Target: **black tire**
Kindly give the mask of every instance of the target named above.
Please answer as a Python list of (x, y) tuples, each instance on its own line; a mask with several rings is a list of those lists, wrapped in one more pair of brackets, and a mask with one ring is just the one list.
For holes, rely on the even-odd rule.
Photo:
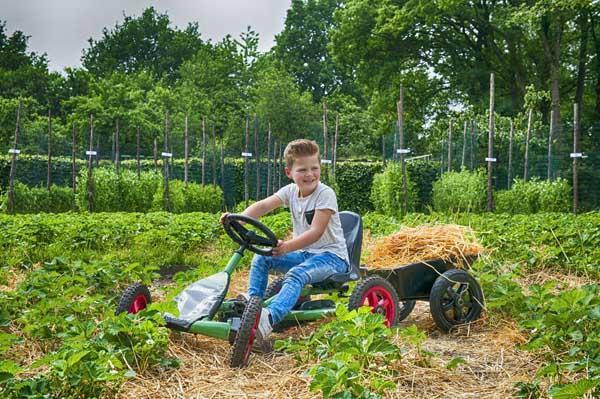
[(400, 301), (399, 304), (399, 311), (398, 322), (402, 321), (408, 317), (413, 310), (415, 306), (416, 302), (415, 300), (406, 300), (404, 301)]
[(270, 283), (265, 291), (264, 298), (265, 299), (267, 299), (277, 294), (281, 290), (284, 280), (285, 280), (285, 276), (280, 276), (275, 279)]
[(253, 345), (256, 332), (262, 309), (262, 298), (258, 296), (251, 296), (246, 307), (241, 319), (240, 326), (235, 337), (231, 350), (230, 359), (230, 367), (235, 368), (242, 368), (247, 365), (252, 346)]
[(131, 313), (136, 313), (142, 310), (152, 303), (151, 295), (147, 286), (141, 283), (136, 282), (127, 287), (123, 293), (118, 303), (115, 313), (117, 315), (124, 312)]
[(479, 318), (483, 307), (484, 300), (482, 291), (478, 282), (466, 271), (459, 269), (452, 269), (445, 272), (435, 280), (430, 293), (430, 310), (433, 318), (437, 326), (444, 332), (448, 332), (453, 328), (457, 326), (469, 323)]
[[(381, 277), (373, 276), (365, 279), (358, 283), (350, 296), (348, 304), (348, 309), (352, 310), (364, 306), (369, 306), (373, 307), (373, 311), (381, 314), (385, 317), (387, 326), (392, 327), (397, 326), (400, 311), (399, 306), (399, 300), (395, 289), (388, 281)], [(376, 300), (378, 306), (372, 306)]]

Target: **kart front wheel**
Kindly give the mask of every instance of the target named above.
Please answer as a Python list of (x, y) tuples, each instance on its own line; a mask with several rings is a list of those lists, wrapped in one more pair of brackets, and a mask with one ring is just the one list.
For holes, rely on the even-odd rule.
[(251, 296), (247, 304), (241, 319), (239, 328), (237, 332), (231, 349), (230, 362), (230, 367), (235, 368), (242, 368), (247, 365), (252, 346), (254, 342), (262, 310), (262, 298), (258, 296)]
[(152, 303), (151, 295), (147, 286), (140, 283), (132, 283), (123, 293), (117, 306), (115, 314), (118, 315), (121, 313), (126, 312), (132, 314), (138, 313)]
[(399, 300), (395, 289), (388, 281), (383, 278), (376, 276), (372, 276), (360, 282), (353, 291), (349, 299), (348, 306), (350, 310), (358, 308), (362, 306), (367, 306), (371, 307), (373, 313), (378, 313), (384, 316), (386, 325), (392, 327), (398, 325), (399, 311)]

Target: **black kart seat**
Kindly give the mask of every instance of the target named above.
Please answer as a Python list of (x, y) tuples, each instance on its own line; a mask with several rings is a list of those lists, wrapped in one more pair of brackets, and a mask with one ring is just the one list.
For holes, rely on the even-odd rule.
[(344, 273), (336, 273), (329, 277), (324, 281), (312, 285), (318, 287), (324, 287), (331, 286), (338, 287), (345, 282), (358, 280), (360, 277), (360, 258), (361, 254), (363, 233), (362, 218), (356, 213), (348, 211), (340, 211), (339, 215), (349, 256), (350, 263), (348, 272)]

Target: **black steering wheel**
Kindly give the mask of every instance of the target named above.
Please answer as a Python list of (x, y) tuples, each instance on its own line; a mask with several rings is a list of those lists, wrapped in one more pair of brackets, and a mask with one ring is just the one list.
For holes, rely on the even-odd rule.
[[(267, 227), (256, 219), (240, 214), (229, 214), (224, 218), (223, 225), (225, 231), (233, 241), (245, 247), (256, 254), (268, 256), (272, 256), (272, 248), (277, 246), (278, 241), (274, 233)], [(266, 236), (259, 235), (254, 231), (246, 229), (240, 222), (243, 222), (255, 227)], [(270, 249), (259, 248), (260, 246), (265, 247), (270, 247)]]

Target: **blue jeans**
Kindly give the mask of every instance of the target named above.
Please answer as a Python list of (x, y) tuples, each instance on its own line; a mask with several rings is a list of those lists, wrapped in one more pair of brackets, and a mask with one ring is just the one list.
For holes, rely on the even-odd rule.
[(297, 302), (303, 287), (307, 284), (317, 283), (325, 280), (335, 273), (344, 273), (348, 271), (348, 264), (345, 260), (330, 252), (315, 254), (304, 251), (296, 251), (280, 256), (268, 256), (254, 255), (251, 265), (248, 295), (253, 296), (263, 296), (268, 284), (268, 275), (270, 271), (286, 275), (281, 290), (268, 307), (271, 314), (272, 322), (277, 323), (287, 315)]

